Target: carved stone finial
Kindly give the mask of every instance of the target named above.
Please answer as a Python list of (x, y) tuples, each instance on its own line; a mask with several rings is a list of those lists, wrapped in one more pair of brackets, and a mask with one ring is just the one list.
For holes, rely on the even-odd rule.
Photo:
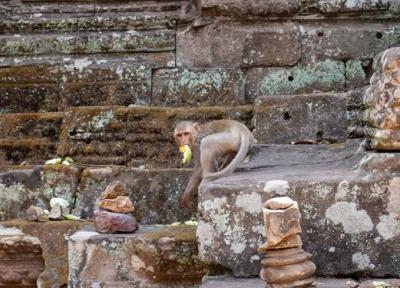
[(303, 250), (302, 247), (300, 220), (301, 216), (299, 210), (298, 203), (287, 197), (276, 197), (265, 202), (263, 208), (264, 220), (266, 228), (267, 242), (258, 248), (259, 253), (265, 253), (265, 258), (261, 261), (262, 269), (260, 273), (260, 277), (265, 280), (270, 288), (299, 287), (308, 287), (313, 285), (316, 280), (312, 277), (317, 267), (310, 259), (311, 255)]

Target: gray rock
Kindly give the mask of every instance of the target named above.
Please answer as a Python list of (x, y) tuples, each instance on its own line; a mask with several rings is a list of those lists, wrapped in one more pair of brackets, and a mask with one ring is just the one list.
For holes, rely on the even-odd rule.
[(61, 205), (57, 203), (51, 209), (48, 218), (51, 220), (63, 220), (64, 218), (63, 213), (63, 209)]

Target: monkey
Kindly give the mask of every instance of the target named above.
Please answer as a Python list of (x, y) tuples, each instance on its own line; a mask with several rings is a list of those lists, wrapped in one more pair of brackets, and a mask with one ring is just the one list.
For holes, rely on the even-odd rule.
[[(178, 123), (175, 127), (173, 135), (178, 146), (184, 145), (188, 145), (192, 148), (195, 165), (193, 172), (182, 196), (181, 202), (184, 207), (189, 207), (192, 195), (202, 183), (205, 183), (222, 177), (228, 175), (234, 171), (247, 154), (255, 142), (254, 137), (248, 128), (243, 124), (237, 121), (231, 120), (215, 120), (202, 125), (189, 121), (183, 121)], [(222, 165), (218, 166), (218, 161), (222, 157), (223, 161)]]

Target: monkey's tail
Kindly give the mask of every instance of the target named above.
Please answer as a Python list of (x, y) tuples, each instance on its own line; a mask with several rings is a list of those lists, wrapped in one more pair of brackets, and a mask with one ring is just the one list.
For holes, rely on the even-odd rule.
[(252, 142), (253, 136), (251, 135), (250, 137), (244, 133), (241, 133), (241, 142), (239, 150), (235, 156), (229, 164), (223, 169), (219, 171), (213, 173), (209, 173), (204, 176), (203, 179), (207, 181), (211, 181), (228, 175), (232, 173), (245, 158), (249, 150), (251, 145), (253, 144)]

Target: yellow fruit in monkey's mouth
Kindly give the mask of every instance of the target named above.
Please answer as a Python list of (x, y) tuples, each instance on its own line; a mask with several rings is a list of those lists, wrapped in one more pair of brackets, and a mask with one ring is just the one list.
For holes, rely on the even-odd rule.
[(190, 162), (192, 156), (192, 152), (189, 145), (181, 145), (180, 148), (180, 153), (184, 154), (183, 155), (182, 162), (185, 163)]

